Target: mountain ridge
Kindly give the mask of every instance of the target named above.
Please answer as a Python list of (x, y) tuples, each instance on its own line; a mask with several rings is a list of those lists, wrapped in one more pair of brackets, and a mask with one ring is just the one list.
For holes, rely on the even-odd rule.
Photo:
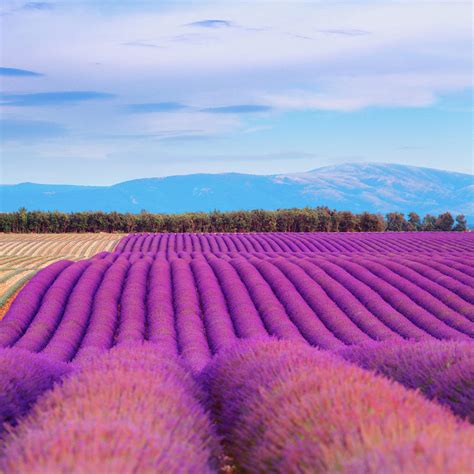
[(379, 212), (383, 213), (395, 211), (406, 213), (412, 211), (422, 214), (449, 211), (455, 214), (463, 213), (468, 217), (474, 217), (474, 175), (408, 165), (369, 162), (365, 163), (347, 163), (316, 168), (303, 173), (283, 173), (268, 175), (258, 175), (231, 172), (214, 174), (204, 173), (133, 179), (106, 186), (24, 183), (9, 185), (0, 185), (0, 211), (9, 212), (25, 206), (28, 210), (57, 210), (67, 212), (94, 210), (128, 212), (140, 212), (143, 208), (150, 212), (174, 213), (219, 210), (273, 209), (312, 206), (326, 206), (340, 210)]

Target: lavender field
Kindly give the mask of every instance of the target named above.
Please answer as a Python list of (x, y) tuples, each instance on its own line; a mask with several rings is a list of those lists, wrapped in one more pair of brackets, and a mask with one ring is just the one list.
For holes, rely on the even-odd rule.
[(339, 472), (354, 473), (473, 472), (474, 435), (474, 238), (472, 233), (419, 233), (129, 234), (110, 252), (102, 252), (87, 260), (55, 262), (37, 273), (19, 293), (0, 325), (0, 472), (275, 472), (288, 473)]

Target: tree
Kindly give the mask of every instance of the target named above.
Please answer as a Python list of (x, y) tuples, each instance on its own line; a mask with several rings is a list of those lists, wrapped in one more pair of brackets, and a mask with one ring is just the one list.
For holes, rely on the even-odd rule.
[(27, 228), (28, 214), (26, 208), (22, 207), (18, 210), (17, 215), (17, 232), (27, 232)]
[(338, 228), (340, 232), (353, 232), (357, 230), (357, 225), (358, 225), (356, 217), (352, 212), (348, 211), (343, 211), (341, 212), (340, 213), (340, 217), (339, 224)]
[[(308, 224), (308, 230), (314, 230), (320, 232), (329, 232), (331, 228), (331, 213), (328, 207), (316, 207), (314, 210), (306, 209), (307, 216), (306, 220)], [(313, 221), (317, 221), (314, 223)]]
[(451, 231), (453, 227), (454, 223), (454, 219), (449, 211), (444, 213), (440, 214), (436, 220), (435, 225), (435, 230), (440, 231)]
[(387, 224), (386, 231), (394, 231), (398, 232), (407, 230), (407, 223), (403, 214), (403, 213), (394, 212), (386, 214), (386, 218)]
[(340, 217), (340, 213), (338, 211), (334, 210), (331, 211), (330, 226), (330, 232), (338, 232), (339, 230)]
[(408, 230), (413, 231), (417, 231), (421, 230), (422, 225), (420, 216), (415, 212), (412, 212), (408, 214)]
[(435, 230), (436, 228), (436, 217), (433, 216), (429, 214), (428, 214), (423, 218), (422, 227), (422, 231), (426, 231), (430, 232)]
[[(156, 214), (142, 210), (139, 214), (93, 211), (67, 213), (56, 211), (28, 211), (24, 208), (8, 213), (0, 213), (0, 232), (28, 233), (32, 232), (53, 233), (74, 232), (78, 233), (89, 232), (269, 232), (379, 232), (385, 230), (399, 231), (404, 230), (421, 230), (428, 231), (453, 229), (454, 220), (449, 212), (442, 214), (436, 218), (427, 214), (421, 224), (419, 216), (410, 212), (408, 222), (401, 213), (388, 213), (386, 223), (382, 215), (366, 212), (355, 214), (349, 211), (339, 211), (320, 206), (313, 208), (308, 207), (301, 209), (280, 209), (273, 211), (261, 210), (220, 212), (192, 212), (181, 214)], [(455, 231), (465, 231), (467, 227), (466, 220), (462, 214), (456, 218)]]
[(467, 231), (467, 221), (464, 215), (462, 214), (461, 214), (456, 217), (456, 224), (453, 229), (455, 231), (463, 232)]
[(363, 212), (359, 218), (359, 225), (361, 232), (380, 232), (384, 231), (385, 227), (385, 223), (382, 216), (366, 212)]

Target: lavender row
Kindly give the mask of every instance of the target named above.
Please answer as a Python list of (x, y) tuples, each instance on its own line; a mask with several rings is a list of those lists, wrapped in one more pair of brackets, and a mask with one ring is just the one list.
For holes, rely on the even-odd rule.
[[(468, 303), (459, 296), (443, 286), (442, 284), (431, 280), (422, 272), (418, 272), (408, 266), (408, 261), (404, 260), (383, 259), (381, 263), (388, 269), (412, 283), (416, 286), (432, 295), (439, 303), (443, 308), (447, 307), (462, 315), (471, 321), (474, 321), (474, 307)], [(464, 268), (471, 268), (464, 264)]]
[(204, 396), (200, 388), (178, 360), (167, 357), (152, 345), (126, 344), (98, 357), (85, 357), (74, 373), (39, 399), (28, 416), (5, 436), (0, 457), (0, 472), (195, 472), (206, 473), (217, 472), (220, 447), (211, 422), (201, 402)]
[[(405, 260), (398, 262), (383, 258), (292, 256), (274, 258), (264, 254), (244, 254), (237, 258), (226, 255), (201, 254), (192, 256), (188, 254), (170, 261), (165, 258), (138, 257), (133, 259), (114, 253), (103, 258), (66, 265), (50, 284), (36, 310), (16, 320), (20, 306), (12, 308), (0, 325), (0, 334), (6, 344), (36, 352), (43, 352), (59, 360), (68, 361), (93, 351), (102, 352), (118, 344), (147, 341), (158, 343), (171, 354), (182, 354), (197, 372), (205, 365), (213, 354), (241, 339), (273, 337), (304, 342), (324, 349), (337, 350), (349, 345), (362, 345), (372, 341), (437, 340), (474, 341), (473, 305), (457, 294), (429, 280), (405, 264)], [(35, 297), (36, 286), (33, 282), (22, 291), (22, 298)]]
[(19, 419), (27, 413), (31, 407), (42, 394), (50, 389), (64, 376), (71, 372), (71, 368), (67, 364), (52, 360), (45, 356), (21, 349), (13, 348), (0, 349), (0, 436), (10, 427), (16, 425)]
[[(119, 344), (130, 342), (140, 342), (145, 339), (146, 325), (146, 304), (147, 294), (148, 276), (151, 264), (150, 259), (144, 258), (130, 265), (120, 297), (120, 323), (117, 329), (116, 334), (115, 342)], [(98, 303), (96, 298), (96, 305)]]
[(213, 252), (284, 252), (349, 253), (357, 252), (391, 254), (406, 253), (435, 255), (448, 252), (454, 254), (474, 251), (474, 237), (469, 233), (441, 233), (437, 232), (415, 233), (308, 233), (287, 233), (276, 232), (272, 233), (215, 233), (191, 234), (187, 233), (167, 234), (129, 234), (122, 239), (117, 246), (117, 252), (148, 252), (152, 253), (163, 252)]
[(7, 347), (14, 343), (25, 331), (38, 310), (41, 304), (44, 295), (61, 272), (73, 263), (69, 261), (60, 261), (50, 265), (36, 274), (20, 292), (12, 304), (9, 310), (2, 321), (0, 336), (0, 347)]
[(454, 261), (446, 256), (431, 256), (427, 262), (426, 256), (421, 260), (416, 255), (410, 254), (385, 255), (380, 253), (374, 253), (370, 254), (353, 252), (349, 254), (322, 254), (298, 252), (219, 252), (175, 252), (171, 251), (167, 252), (160, 251), (156, 253), (148, 252), (113, 252), (114, 255), (126, 258), (132, 263), (142, 258), (163, 259), (170, 261), (182, 259), (188, 261), (203, 256), (208, 259), (213, 256), (226, 259), (243, 257), (248, 258), (304, 258), (316, 257), (328, 258), (332, 256), (340, 256), (346, 258), (380, 259), (387, 262), (397, 262), (422, 275), (428, 273), (434, 285), (448, 286), (453, 293), (460, 295), (459, 297), (472, 303), (474, 299), (474, 293), (472, 289), (474, 282), (474, 277), (469, 274), (474, 271), (474, 260), (470, 260), (468, 253), (459, 254), (459, 258), (463, 260), (462, 264), (458, 264), (463, 269), (452, 272)]
[(119, 324), (119, 310), (120, 302), (125, 281), (130, 265), (127, 259), (119, 257), (106, 271), (95, 296), (95, 300), (87, 329), (79, 349), (77, 356), (79, 359), (83, 357), (94, 353), (98, 354), (111, 348), (114, 344), (116, 331)]
[(311, 344), (326, 349), (334, 349), (344, 346), (343, 342), (329, 330), (314, 312), (304, 297), (300, 294), (292, 283), (277, 267), (266, 262), (254, 261), (253, 263), (272, 288), (275, 294), (282, 303), (288, 313), (289, 317), (298, 328), (303, 337)]
[(175, 313), (175, 322), (179, 351), (189, 363), (193, 370), (199, 371), (205, 366), (210, 359), (212, 354), (207, 340), (203, 317), (201, 310), (199, 296), (196, 290), (193, 274), (189, 264), (183, 260), (176, 260), (171, 263), (171, 275), (173, 286), (173, 298)]
[[(414, 391), (345, 362), (332, 354), (316, 350), (292, 341), (242, 343), (217, 355), (200, 376), (201, 382), (209, 394), (208, 404), (224, 439), (224, 444), (240, 470), (251, 473), (264, 472), (298, 473), (303, 472), (429, 472), (415, 469), (419, 466), (429, 466), (430, 473), (470, 472), (474, 427), (458, 419), (444, 408), (429, 401)], [(380, 469), (388, 462), (390, 469)]]
[(463, 342), (439, 341), (432, 341), (421, 343), (378, 343), (357, 347), (345, 348), (338, 353), (344, 358), (366, 369), (372, 370), (399, 382), (411, 389), (420, 389), (427, 397), (447, 406), (456, 414), (474, 423), (474, 344)]
[(44, 296), (42, 303), (30, 325), (20, 339), (16, 342), (15, 347), (21, 348), (35, 352), (41, 352), (54, 335), (63, 316), (73, 289), (87, 268), (91, 265), (91, 261), (80, 261), (69, 266), (59, 275), (49, 288)]
[(266, 281), (259, 271), (252, 263), (242, 257), (231, 261), (232, 266), (236, 269), (239, 276), (246, 288), (269, 334), (283, 339), (304, 340), (297, 327), (289, 317), (284, 307), (272, 290), (270, 283)]
[(171, 271), (169, 262), (164, 259), (156, 259), (149, 272), (149, 290), (147, 296), (147, 309), (148, 337), (150, 341), (155, 343), (162, 347), (165, 352), (175, 356), (179, 353), (175, 322), (173, 299), (173, 290), (171, 276)]
[[(469, 472), (474, 435), (474, 428), (412, 391), (349, 364), (327, 351), (318, 351), (298, 342), (256, 338), (253, 342), (236, 344), (221, 351), (198, 376), (200, 387), (182, 363), (155, 344), (125, 343), (99, 357), (94, 353), (85, 354), (78, 364), (57, 363), (44, 356), (17, 349), (3, 349), (0, 353), (0, 424), (8, 423), (0, 457), (0, 471), (5, 472), (216, 472), (223, 457), (206, 406), (212, 414), (224, 441), (224, 446), (237, 468), (245, 472), (330, 472), (363, 473), (394, 472)], [(340, 354), (366, 368), (374, 369), (412, 388), (420, 388), (461, 415), (472, 414), (474, 396), (472, 390), (473, 344), (436, 342), (427, 344), (383, 344), (343, 350)], [(22, 418), (43, 392), (30, 414)], [(461, 411), (452, 404), (456, 397)]]
[(433, 315), (448, 326), (471, 337), (474, 337), (474, 326), (465, 318), (459, 318), (459, 314), (453, 309), (443, 303), (434, 295), (422, 288), (417, 284), (422, 276), (418, 274), (418, 278), (415, 277), (416, 282), (411, 281), (404, 278), (385, 267), (385, 262), (376, 263), (367, 259), (353, 258), (354, 262), (364, 267), (393, 288), (396, 289), (408, 297), (419, 307), (424, 311)]
[(232, 345), (238, 340), (230, 312), (228, 303), (222, 290), (218, 279), (212, 268), (204, 258), (192, 259), (190, 264), (193, 274), (197, 291), (199, 294), (206, 332), (210, 348), (214, 354), (224, 348)]
[[(396, 287), (387, 283), (377, 275), (366, 269), (366, 265), (361, 265), (357, 262), (335, 257), (335, 259), (329, 258), (345, 270), (356, 279), (365, 284), (375, 293), (379, 295), (396, 310), (415, 325), (420, 328), (425, 332), (439, 339), (467, 339), (470, 337), (463, 334), (448, 325), (431, 314)], [(316, 265), (320, 260), (315, 258)]]
[(107, 257), (106, 259), (94, 261), (87, 268), (82, 275), (73, 289), (65, 307), (63, 315), (52, 337), (42, 352), (59, 360), (68, 361), (72, 359), (79, 348), (87, 329), (94, 301), (94, 297), (106, 271), (115, 259)]

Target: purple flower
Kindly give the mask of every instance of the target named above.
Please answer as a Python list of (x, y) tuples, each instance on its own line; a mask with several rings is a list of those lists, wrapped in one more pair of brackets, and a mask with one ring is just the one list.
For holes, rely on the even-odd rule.
[(346, 464), (376, 449), (391, 449), (425, 435), (436, 449), (443, 451), (446, 438), (453, 444), (460, 431), (466, 431), (466, 437), (474, 435), (474, 427), (460, 421), (444, 408), (427, 400), (418, 393), (406, 389), (401, 385), (350, 364), (336, 356), (293, 341), (254, 341), (241, 343), (218, 354), (199, 377), (209, 394), (208, 404), (213, 413), (229, 453), (244, 472), (337, 472)]
[(345, 348), (338, 353), (344, 358), (366, 369), (375, 371), (401, 383), (409, 388), (421, 390), (426, 396), (448, 406), (453, 412), (474, 422), (474, 342), (436, 341), (415, 343), (383, 343)]
[(39, 400), (31, 412), (5, 439), (0, 465), (0, 472), (198, 472), (207, 473), (216, 472), (220, 449), (213, 427), (201, 403), (203, 392), (177, 358), (170, 358), (152, 344), (141, 345), (136, 343), (117, 347), (99, 357), (84, 358), (76, 366), (76, 372), (61, 385), (55, 387)]
[(0, 349), (0, 434), (2, 433), (5, 423), (14, 424), (21, 416), (25, 415), (40, 395), (52, 388), (54, 384), (71, 371), (68, 365), (63, 363), (52, 360), (47, 357), (24, 350), (13, 348)]

